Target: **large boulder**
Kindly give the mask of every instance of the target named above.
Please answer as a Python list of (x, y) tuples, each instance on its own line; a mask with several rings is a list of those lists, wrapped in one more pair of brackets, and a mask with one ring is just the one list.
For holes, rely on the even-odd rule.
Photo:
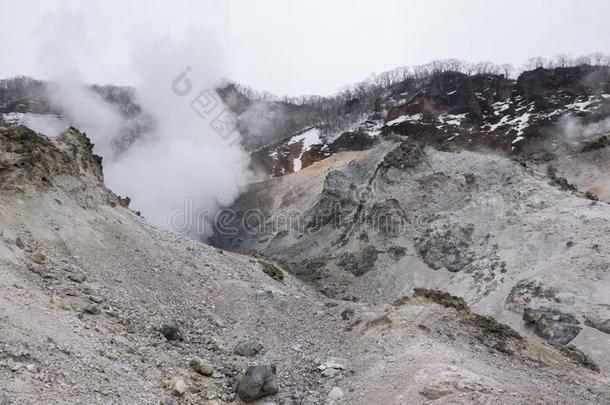
[(564, 313), (559, 310), (545, 307), (541, 307), (536, 309), (530, 308), (526, 308), (523, 315), (523, 319), (527, 325), (533, 327), (536, 334), (545, 339), (552, 345), (566, 345), (574, 339), (583, 328), (579, 326), (579, 322), (574, 315)]
[(276, 366), (272, 364), (259, 364), (248, 367), (244, 375), (237, 385), (237, 393), (244, 402), (250, 402), (267, 396), (276, 394), (279, 390), (276, 378)]

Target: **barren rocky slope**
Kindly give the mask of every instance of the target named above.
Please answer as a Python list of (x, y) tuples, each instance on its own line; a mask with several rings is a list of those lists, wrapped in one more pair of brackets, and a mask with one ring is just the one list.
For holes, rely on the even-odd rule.
[[(463, 300), (436, 291), (418, 290), (403, 298), (408, 289), (397, 280), (392, 281), (396, 291), (379, 292), (357, 302), (323, 294), (265, 259), (227, 252), (152, 227), (126, 207), (127, 202), (103, 187), (101, 160), (93, 155), (88, 139), (73, 128), (53, 140), (20, 126), (0, 131), (0, 403), (80, 403), (203, 403), (216, 404), (260, 398), (259, 403), (305, 404), (326, 403), (367, 404), (407, 404), (433, 401), (459, 403), (610, 403), (610, 389), (604, 369), (600, 374), (590, 359), (574, 348), (556, 348), (525, 337), (489, 318), (472, 313)], [(566, 196), (530, 175), (519, 177), (530, 185), (531, 204), (540, 192), (579, 209), (579, 216), (568, 214), (573, 222), (599, 219), (606, 208), (575, 196)], [(434, 166), (444, 160), (440, 152), (427, 152), (419, 156), (436, 184), (457, 188), (461, 183), (435, 174)], [(495, 157), (478, 160), (467, 154), (458, 154), (455, 165), (493, 172)], [(600, 254), (583, 239), (574, 244), (575, 261)], [(387, 172), (416, 187), (411, 170), (393, 166), (403, 158), (398, 156)], [(363, 153), (362, 160), (374, 164), (396, 145), (384, 144), (383, 149)], [(400, 268), (421, 261), (407, 244)], [(374, 290), (373, 284), (355, 283), (349, 294)], [(399, 274), (397, 265), (365, 273), (364, 277), (381, 272)], [(603, 283), (602, 273), (589, 273), (576, 271), (574, 278), (597, 276)], [(328, 178), (321, 192), (331, 198), (333, 185)], [(489, 180), (485, 174), (477, 174), (470, 188)], [(432, 234), (423, 239), (433, 252), (436, 247)], [(491, 283), (485, 273), (478, 285), (487, 290)], [(548, 210), (562, 210), (557, 202), (547, 200)], [(375, 244), (377, 240), (360, 238), (358, 244)], [(456, 202), (460, 210), (468, 209), (467, 201)], [(358, 164), (346, 164), (354, 173), (359, 173)], [(440, 222), (431, 222), (432, 231), (440, 230)], [(524, 169), (506, 165), (511, 174)], [(378, 200), (384, 191), (375, 187)], [(337, 254), (348, 251), (348, 242)], [(574, 303), (586, 302), (574, 295)], [(475, 277), (465, 275), (463, 284)], [(382, 253), (384, 264), (391, 259)]]
[[(414, 288), (437, 288), (462, 297), (479, 313), (493, 316), (534, 339), (541, 338), (554, 345), (575, 345), (597, 361), (605, 374), (610, 371), (608, 318), (610, 280), (607, 272), (610, 205), (593, 200), (591, 195), (579, 191), (553, 170), (551, 164), (529, 164), (486, 152), (459, 151), (445, 152), (407, 140), (388, 138), (369, 151), (339, 154), (309, 167), (298, 173), (256, 184), (219, 218), (214, 244), (242, 252), (256, 251), (281, 262), (292, 272), (316, 285), (320, 291), (335, 298), (379, 304), (410, 294)], [(589, 179), (596, 189), (606, 185)]]
[[(437, 288), (461, 297), (478, 312), (506, 322), (521, 333), (559, 347), (572, 344), (594, 359), (605, 373), (610, 372), (610, 357), (605, 349), (610, 343), (610, 279), (607, 272), (610, 171), (607, 166), (610, 121), (608, 68), (583, 66), (570, 68), (538, 69), (521, 74), (516, 82), (497, 75), (468, 75), (448, 71), (433, 75), (419, 89), (407, 80), (385, 99), (389, 110), (383, 124), (365, 120), (356, 132), (348, 132), (319, 148), (312, 140), (313, 128), (277, 145), (270, 157), (283, 168), (287, 164), (282, 150), (287, 145), (299, 173), (275, 177), (251, 186), (233, 205), (219, 215), (212, 244), (239, 252), (255, 251), (283, 263), (286, 269), (315, 285), (323, 293), (335, 298), (379, 304), (410, 294), (414, 288)], [(321, 152), (312, 161), (311, 152)]]

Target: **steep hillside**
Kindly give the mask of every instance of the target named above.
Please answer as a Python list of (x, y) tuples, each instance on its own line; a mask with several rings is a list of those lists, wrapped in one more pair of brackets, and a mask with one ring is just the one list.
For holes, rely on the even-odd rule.
[[(575, 348), (554, 348), (523, 337), (510, 328), (471, 311), (463, 300), (433, 290), (420, 290), (392, 302), (375, 299), (355, 301), (333, 298), (321, 293), (272, 262), (260, 257), (227, 252), (152, 227), (125, 206), (129, 203), (104, 188), (100, 159), (92, 154), (90, 141), (73, 128), (53, 140), (22, 127), (0, 128), (0, 330), (0, 399), (2, 403), (36, 404), (41, 403), (89, 404), (94, 403), (198, 403), (217, 404), (257, 400), (286, 404), (315, 404), (426, 403), (433, 401), (459, 403), (609, 403), (610, 385), (590, 359)], [(392, 146), (385, 143), (376, 152), (339, 153), (326, 161), (349, 155), (373, 163)], [(397, 169), (388, 160), (390, 176), (408, 176), (409, 169)], [(420, 157), (434, 166), (437, 152), (427, 152)], [(584, 215), (598, 215), (605, 207), (583, 208)], [(575, 208), (584, 204), (578, 196), (568, 196)], [(332, 198), (331, 184), (325, 184), (320, 191)], [(560, 198), (562, 194), (548, 186), (544, 192)], [(572, 247), (583, 254), (588, 245)], [(305, 178), (313, 166), (296, 175)], [(483, 173), (475, 182), (488, 181)]]
[[(610, 207), (608, 201), (607, 135), (603, 124), (607, 118), (607, 70), (573, 69), (550, 72), (542, 69), (522, 75), (514, 90), (485, 102), (490, 106), (505, 102), (507, 109), (476, 110), (473, 103), (479, 96), (474, 90), (472, 99), (450, 102), (427, 89), (387, 121), (380, 135), (366, 148), (332, 153), (298, 172), (252, 185), (237, 201), (218, 216), (215, 236), (211, 240), (217, 246), (241, 252), (257, 252), (281, 263), (287, 270), (313, 285), (329, 297), (378, 305), (411, 294), (415, 288), (439, 289), (461, 297), (477, 312), (497, 318), (529, 337), (559, 347), (576, 346), (599, 364), (604, 374), (610, 372), (610, 357), (605, 349), (610, 343), (608, 291), (610, 287), (607, 265), (609, 261)], [(574, 108), (581, 129), (575, 138), (568, 140), (556, 125), (562, 113)], [(461, 111), (463, 120), (451, 126), (461, 133), (451, 137), (438, 117)], [(455, 80), (473, 81), (465, 75), (451, 74), (438, 78), (455, 84)], [(493, 130), (482, 133), (492, 115), (497, 122)], [(514, 122), (518, 114), (528, 114), (521, 127)], [(467, 129), (477, 121), (477, 132)], [(548, 115), (560, 105), (561, 113)], [(589, 101), (578, 103), (583, 96)]]
[[(372, 146), (380, 134), (386, 135), (397, 134), (445, 149), (462, 148), (478, 150), (485, 148), (512, 155), (523, 155), (538, 159), (551, 159), (567, 147), (579, 142), (576, 132), (580, 129), (598, 126), (598, 133), (602, 129), (610, 130), (607, 120), (610, 115), (610, 67), (582, 65), (575, 67), (526, 71), (515, 80), (507, 79), (504, 75), (484, 74), (471, 75), (452, 71), (435, 73), (420, 79), (409, 79), (388, 87), (372, 108), (362, 110), (360, 114), (345, 114), (348, 121), (340, 130), (328, 130), (323, 118), (317, 128), (322, 133), (315, 143), (299, 144), (300, 133), (291, 135), (256, 152), (253, 157), (254, 164), (274, 177), (294, 172), (316, 161), (324, 159), (340, 150), (351, 149), (341, 138), (357, 138), (361, 142), (352, 142), (354, 150)], [(357, 105), (365, 100), (353, 99), (348, 102)]]

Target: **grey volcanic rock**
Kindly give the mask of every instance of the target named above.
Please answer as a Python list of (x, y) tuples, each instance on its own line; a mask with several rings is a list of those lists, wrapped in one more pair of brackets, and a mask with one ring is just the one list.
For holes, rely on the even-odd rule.
[(388, 168), (393, 167), (401, 169), (409, 168), (413, 168), (420, 164), (424, 157), (424, 150), (422, 144), (415, 142), (408, 141), (402, 143), (395, 149), (386, 155), (383, 161), (383, 167)]
[(214, 367), (209, 363), (202, 359), (197, 357), (190, 360), (189, 364), (193, 370), (202, 375), (207, 376), (212, 376), (214, 372)]
[(361, 276), (374, 269), (374, 267), (378, 257), (378, 251), (374, 246), (368, 245), (361, 250), (355, 253), (343, 253), (337, 265), (356, 276)]
[(586, 318), (584, 323), (588, 326), (592, 327), (604, 333), (609, 334), (610, 334), (610, 319), (602, 320), (598, 320), (598, 321)]
[(160, 329), (160, 333), (169, 341), (178, 340), (182, 339), (179, 325), (175, 322), (171, 321), (163, 324)]
[(80, 272), (74, 272), (70, 274), (69, 274), (68, 278), (76, 283), (83, 283), (85, 280), (86, 282), (86, 276), (84, 273)]
[(546, 288), (541, 282), (533, 280), (520, 280), (511, 290), (505, 301), (505, 305), (510, 309), (520, 314), (521, 314), (526, 307), (528, 307), (533, 300), (540, 299), (551, 302), (560, 303), (560, 299), (557, 298), (558, 290), (551, 288)]
[(257, 341), (245, 340), (240, 342), (236, 345), (234, 349), (234, 353), (240, 356), (253, 357), (257, 355), (263, 348), (263, 344)]
[(279, 389), (276, 379), (276, 369), (275, 365), (263, 364), (249, 366), (245, 374), (237, 384), (237, 392), (239, 396), (243, 401), (248, 402), (278, 393)]
[(526, 308), (523, 315), (524, 322), (533, 327), (536, 334), (544, 338), (552, 345), (565, 345), (572, 341), (580, 332), (583, 328), (579, 326), (579, 322), (573, 315), (564, 313), (556, 309), (542, 307), (537, 309)]
[(464, 226), (458, 227), (454, 226), (434, 231), (428, 230), (419, 240), (416, 246), (424, 261), (432, 268), (436, 270), (441, 268), (445, 268), (452, 272), (458, 272), (471, 263), (475, 258), (470, 246), (473, 243), (472, 236), (474, 230), (473, 226)]

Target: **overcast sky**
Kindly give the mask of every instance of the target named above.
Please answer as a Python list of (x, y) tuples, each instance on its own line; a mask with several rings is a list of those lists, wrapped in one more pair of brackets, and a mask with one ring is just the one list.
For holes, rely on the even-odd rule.
[(0, 77), (22, 74), (45, 78), (53, 74), (45, 60), (49, 54), (58, 56), (86, 82), (128, 84), (134, 80), (132, 57), (134, 47), (142, 40), (165, 37), (183, 39), (192, 27), (207, 28), (215, 34), (218, 47), (222, 50), (224, 61), (209, 60), (223, 65), (226, 76), (255, 88), (279, 94), (329, 94), (346, 85), (363, 79), (373, 72), (380, 72), (401, 65), (421, 64), (436, 59), (453, 57), (472, 61), (489, 60), (520, 65), (530, 56), (552, 56), (559, 53), (578, 55), (597, 51), (610, 52), (610, 0), (569, 1), (565, 0), (439, 0), (435, 1), (377, 0), (363, 1), (295, 0), (139, 1), (115, 0), (94, 1), (68, 0), (0, 0), (0, 50)]

